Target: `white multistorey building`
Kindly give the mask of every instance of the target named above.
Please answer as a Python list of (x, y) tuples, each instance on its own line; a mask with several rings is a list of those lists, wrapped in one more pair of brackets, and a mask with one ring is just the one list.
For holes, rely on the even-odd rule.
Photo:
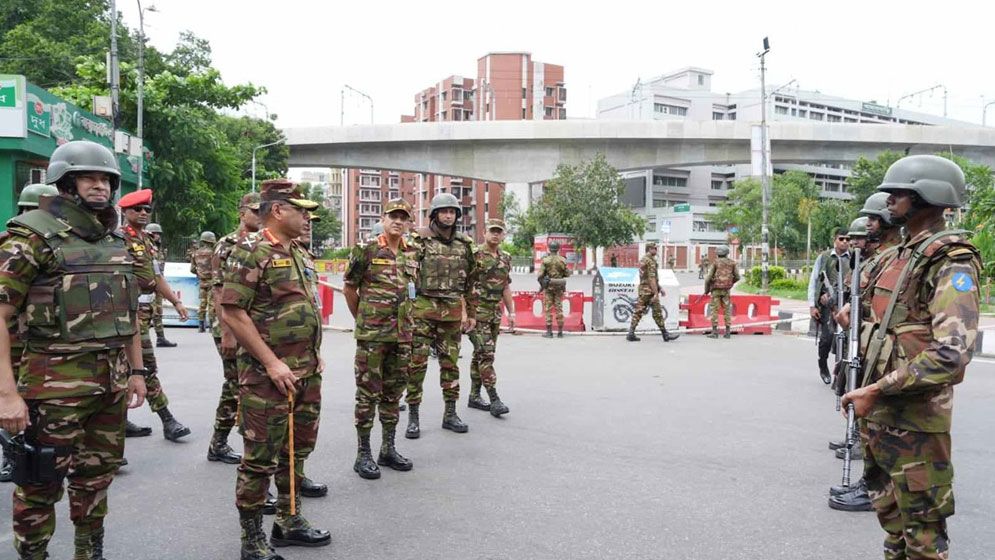
[[(642, 209), (652, 230), (647, 232), (646, 239), (681, 243), (708, 244), (724, 242), (727, 234), (711, 224), (709, 217), (726, 197), (733, 181), (751, 176), (751, 165), (740, 165), (650, 169), (623, 173), (627, 185), (626, 200), (638, 209)], [(639, 81), (629, 90), (598, 101), (598, 118), (609, 120), (736, 120), (759, 123), (761, 119), (760, 88), (736, 93), (717, 94), (711, 90), (713, 71), (697, 67), (687, 67), (646, 81)], [(768, 121), (811, 121), (877, 124), (881, 123), (975, 127), (979, 125), (869, 102), (840, 98), (792, 86), (779, 88), (775, 85), (768, 88)], [(773, 171), (801, 170), (812, 176), (825, 199), (850, 199), (845, 182), (851, 171), (847, 164), (813, 162), (806, 165), (773, 164)]]
[[(290, 169), (289, 174), (291, 179), (300, 182), (306, 182), (321, 189), (323, 193), (323, 205), (338, 219), (340, 224), (345, 224), (343, 197), (343, 180), (344, 174), (342, 169), (334, 168), (303, 168), (301, 169)], [(346, 246), (345, 230), (343, 226), (341, 239), (336, 240), (337, 246)]]

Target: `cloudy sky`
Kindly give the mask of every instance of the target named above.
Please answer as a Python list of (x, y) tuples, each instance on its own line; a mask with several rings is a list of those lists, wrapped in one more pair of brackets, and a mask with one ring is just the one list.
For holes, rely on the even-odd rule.
[[(261, 99), (283, 127), (339, 124), (341, 90), (345, 83), (373, 97), (376, 123), (392, 123), (413, 110), (413, 95), (450, 74), (476, 77), (476, 59), (490, 51), (529, 51), (536, 60), (565, 66), (570, 117), (594, 117), (597, 99), (631, 88), (638, 78), (646, 79), (687, 65), (713, 69), (713, 91), (732, 92), (759, 87), (758, 51), (763, 37), (769, 35), (768, 84), (779, 85), (795, 79), (801, 88), (861, 100), (893, 104), (904, 95), (940, 84), (947, 88), (949, 117), (980, 124), (983, 102), (995, 101), (995, 73), (990, 71), (991, 29), (995, 8), (989, 3), (954, 0), (938, 3), (879, 0), (820, 2), (777, 1), (743, 2), (685, 2), (647, 1), (581, 2), (496, 0), (468, 2), (268, 0), (143, 0), (154, 4), (157, 12), (146, 14), (146, 31), (152, 44), (168, 52), (184, 29), (211, 41), (214, 63), (229, 84), (248, 81), (269, 89)], [(369, 104), (358, 95), (347, 95), (344, 107), (346, 124), (369, 123)], [(903, 101), (902, 107), (939, 115), (944, 111), (942, 91)], [(129, 26), (138, 27), (136, 2), (116, 0)], [(254, 105), (245, 111), (261, 117), (267, 109)], [(995, 105), (991, 106), (989, 122), (995, 123)]]

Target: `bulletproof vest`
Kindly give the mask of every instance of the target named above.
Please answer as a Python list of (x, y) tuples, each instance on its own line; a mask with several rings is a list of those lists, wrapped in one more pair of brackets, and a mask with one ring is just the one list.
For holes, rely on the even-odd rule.
[(423, 244), (424, 248), (420, 270), (419, 293), (432, 297), (450, 297), (461, 294), (465, 291), (470, 263), (471, 245), (465, 237), (456, 234), (451, 243), (444, 243), (434, 237), (423, 236)]
[(717, 259), (711, 280), (711, 286), (713, 289), (726, 290), (731, 289), (735, 282), (736, 263), (730, 259), (724, 257)]
[(25, 339), (32, 350), (58, 352), (123, 347), (135, 333), (138, 289), (133, 272), (134, 262), (120, 234), (110, 233), (97, 241), (88, 241), (77, 235), (67, 223), (42, 210), (36, 210), (14, 218), (11, 223), (21, 226), (39, 235), (54, 257), (52, 264), (37, 276), (28, 291), (24, 314), (26, 327)]

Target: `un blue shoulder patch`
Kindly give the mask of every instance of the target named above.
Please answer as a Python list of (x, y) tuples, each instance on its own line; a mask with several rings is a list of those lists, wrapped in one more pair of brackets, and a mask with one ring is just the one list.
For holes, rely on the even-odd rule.
[(955, 289), (960, 292), (968, 292), (973, 286), (973, 281), (970, 275), (963, 272), (959, 272), (954, 275), (952, 279), (952, 283)]

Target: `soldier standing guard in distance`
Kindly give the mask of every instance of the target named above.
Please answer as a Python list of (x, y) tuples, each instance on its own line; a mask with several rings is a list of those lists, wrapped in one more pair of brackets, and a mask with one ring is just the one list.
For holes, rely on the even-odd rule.
[[(146, 378), (148, 403), (152, 411), (159, 415), (163, 425), (164, 438), (175, 442), (191, 433), (190, 429), (175, 419), (168, 408), (168, 400), (158, 376), (158, 369), (150, 334), (154, 293), (158, 291), (173, 304), (182, 320), (186, 320), (187, 312), (182, 303), (169, 286), (162, 275), (161, 265), (156, 259), (150, 238), (143, 231), (152, 210), (152, 191), (148, 188), (124, 195), (117, 204), (122, 208), (125, 224), (121, 229), (135, 264), (135, 273), (138, 287), (141, 291), (138, 310), (144, 366), (148, 373)], [(151, 435), (151, 428), (136, 426), (128, 421), (126, 431), (129, 438)]]
[(442, 428), (459, 433), (467, 433), (468, 427), (459, 417), (455, 408), (459, 395), (459, 375), (458, 362), (462, 332), (474, 330), (476, 309), (472, 295), (472, 275), (475, 270), (472, 239), (456, 230), (456, 224), (463, 212), (456, 197), (449, 193), (440, 193), (431, 200), (430, 226), (413, 230), (411, 237), (411, 244), (419, 270), (414, 311), (415, 322), (411, 365), (406, 399), (409, 406), (409, 423), (404, 437), (415, 439), (420, 436), (420, 424), (419, 411), (430, 350), (433, 346), (437, 350), (440, 369), (440, 380), (445, 406)]
[(665, 294), (659, 284), (658, 277), (658, 265), (656, 261), (657, 247), (656, 242), (646, 242), (646, 253), (640, 262), (639, 274), (638, 299), (634, 308), (629, 330), (626, 339), (633, 342), (641, 340), (634, 333), (647, 308), (651, 308), (653, 318), (661, 332), (664, 341), (667, 342), (678, 339), (680, 335), (667, 332), (659, 298), (661, 293)]
[[(47, 171), (48, 182), (57, 184), (60, 195), (46, 201), (44, 207), (12, 218), (0, 244), (0, 427), (14, 435), (24, 430), (27, 444), (55, 449), (54, 481), (16, 487), (13, 499), (14, 546), (21, 560), (42, 560), (55, 529), (55, 505), (63, 496), (62, 476), (68, 478), (70, 517), (75, 527), (74, 559), (102, 559), (108, 489), (123, 459), (125, 409), (141, 405), (145, 391), (142, 351), (138, 324), (134, 262), (117, 227), (117, 214), (110, 201), (121, 180), (116, 156), (100, 144), (74, 140), (54, 150)], [(8, 327), (24, 313), (24, 350), (15, 388)]]
[(720, 304), (723, 310), (725, 330), (724, 338), (731, 338), (732, 308), (730, 290), (740, 278), (736, 262), (728, 258), (729, 250), (725, 245), (716, 249), (717, 258), (706, 274), (704, 292), (711, 296), (710, 305), (711, 333), (707, 336), (714, 339), (718, 339), (718, 314)]
[[(59, 194), (57, 188), (51, 185), (41, 184), (31, 184), (23, 188), (18, 200), (18, 215), (38, 208), (41, 197), (53, 197)], [(11, 364), (15, 383), (21, 358), (24, 349), (24, 345), (20, 331), (23, 323), (23, 313), (9, 323), (8, 333), (10, 344)], [(11, 482), (13, 465), (1, 447), (0, 449), (0, 482)], [(0, 231), (0, 244), (7, 238), (8, 234)]]
[(919, 155), (901, 158), (889, 168), (878, 190), (889, 193), (888, 208), (893, 223), (906, 226), (907, 238), (895, 249), (874, 279), (869, 297), (870, 317), (862, 326), (872, 330), (867, 337), (865, 384), (843, 397), (844, 412), (851, 402), (861, 419), (861, 438), (864, 454), (864, 475), (880, 524), (887, 534), (884, 541), (885, 559), (947, 559), (950, 551), (946, 519), (954, 514), (953, 475), (950, 434), (954, 385), (961, 383), (978, 334), (980, 255), (961, 230), (946, 230), (944, 210), (962, 207), (965, 190), (964, 174), (954, 162), (937, 156)]
[[(298, 492), (305, 462), (316, 442), (320, 415), (322, 362), (320, 357), (321, 321), (313, 280), (316, 271), (305, 266), (310, 260), (296, 240), (303, 232), (317, 203), (307, 199), (296, 184), (284, 178), (262, 182), (260, 212), (263, 230), (239, 242), (231, 254), (221, 300), (223, 319), (238, 341), (239, 396), (244, 452), (236, 483), (236, 503), (241, 521), (241, 560), (283, 560), (266, 540), (261, 523), (269, 478), (274, 475), (278, 492), (277, 517), (272, 529), (272, 546), (323, 546), (330, 543), (329, 531), (314, 528), (301, 513), (299, 495), (291, 495), (291, 476)], [(294, 441), (288, 442), (289, 422), (294, 422)], [(294, 473), (290, 469), (291, 446), (294, 454)]]
[[(511, 287), (511, 256), (499, 247), (505, 236), (505, 225), (503, 220), (491, 219), (486, 222), (485, 244), (474, 251), (477, 268), (473, 289), (477, 303), (477, 325), (469, 336), (474, 348), (470, 371), (471, 385), (468, 407), (488, 411), (496, 418), (510, 411), (499, 397), (496, 388), (496, 377), (494, 363), (497, 339), (499, 335), (503, 306), (507, 310), (510, 329), (515, 329), (515, 313)], [(489, 392), (490, 404), (480, 397), (481, 385)]]
[[(418, 262), (412, 249), (404, 240), (405, 223), (410, 219), (411, 206), (403, 199), (393, 199), (386, 204), (383, 216), (384, 232), (364, 245), (358, 245), (353, 249), (345, 276), (344, 294), (351, 313), (356, 320), (355, 336), (357, 343), (355, 358), (356, 399), (355, 420), (358, 442), (354, 471), (366, 479), (378, 479), (381, 475), (378, 464), (403, 472), (411, 470), (414, 464), (395, 449), (396, 428), (399, 421), (399, 403), (407, 383), (414, 324), (412, 312), (418, 275)], [(377, 461), (373, 462), (370, 437), (378, 408), (382, 430), (382, 444)]]
[(841, 272), (845, 278), (850, 272), (849, 240), (846, 228), (840, 227), (835, 232), (833, 247), (820, 254), (815, 261), (809, 281), (808, 296), (811, 317), (818, 323), (818, 364), (820, 377), (825, 384), (830, 384), (833, 378), (828, 365), (829, 352), (835, 352), (834, 341), (834, 331), (836, 323), (832, 315), (837, 302), (834, 294), (838, 288), (838, 278)]
[(198, 312), (199, 332), (204, 333), (208, 325), (209, 316), (213, 314), (212, 305), (212, 277), (211, 260), (213, 256), (216, 237), (213, 232), (205, 231), (200, 235), (200, 244), (192, 254), (190, 271), (197, 276), (199, 292), (199, 307)]
[(552, 338), (552, 325), (554, 314), (558, 327), (557, 337), (562, 338), (564, 320), (562, 310), (562, 302), (566, 284), (566, 279), (571, 273), (564, 258), (558, 254), (560, 247), (559, 242), (553, 241), (548, 244), (549, 254), (543, 258), (538, 275), (540, 285), (543, 292), (543, 303), (546, 327), (544, 338)]
[[(165, 338), (163, 323), (163, 308), (162, 304), (163, 298), (161, 293), (157, 290), (154, 297), (152, 312), (152, 326), (156, 333), (156, 347), (177, 347), (176, 343), (172, 342)], [(151, 241), (154, 252), (154, 258), (160, 263), (164, 269), (167, 256), (166, 251), (162, 244), (162, 237), (163, 231), (160, 225), (156, 223), (150, 223), (145, 227), (145, 231)]]

